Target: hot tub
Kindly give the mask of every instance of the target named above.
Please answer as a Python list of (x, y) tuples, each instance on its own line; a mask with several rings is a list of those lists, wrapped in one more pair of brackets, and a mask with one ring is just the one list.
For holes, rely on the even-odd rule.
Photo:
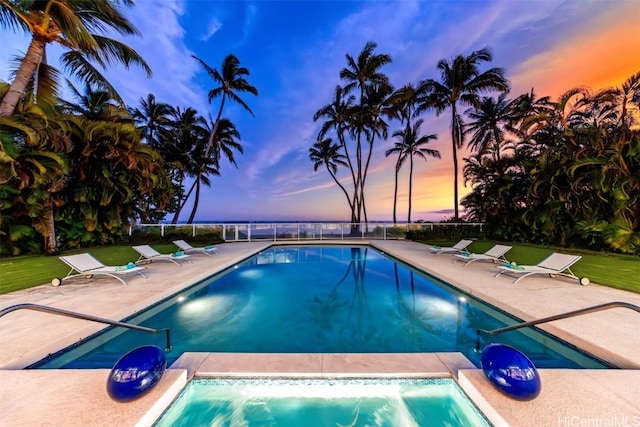
[(347, 426), (351, 427), (362, 426), (487, 426), (491, 425), (451, 378), (421, 379), (244, 379), (240, 378), (220, 379), (209, 379), (195, 378), (188, 384), (180, 395), (154, 425), (158, 427), (173, 426), (307, 426)]

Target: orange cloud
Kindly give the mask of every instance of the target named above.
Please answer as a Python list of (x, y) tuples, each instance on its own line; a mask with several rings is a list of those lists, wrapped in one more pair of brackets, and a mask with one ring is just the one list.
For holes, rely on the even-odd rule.
[(579, 86), (587, 86), (595, 90), (613, 86), (619, 86), (628, 78), (640, 70), (640, 31), (637, 20), (640, 15), (640, 2), (618, 2), (618, 8), (607, 15), (595, 18), (593, 22), (585, 24), (582, 31), (562, 40), (551, 50), (534, 56), (520, 65), (512, 79), (513, 93), (516, 95), (527, 91), (534, 87), (538, 96), (550, 95), (554, 98), (572, 88)]

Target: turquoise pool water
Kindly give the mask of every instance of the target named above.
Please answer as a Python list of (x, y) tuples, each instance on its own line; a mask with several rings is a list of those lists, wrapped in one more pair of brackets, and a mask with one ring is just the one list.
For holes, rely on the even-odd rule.
[[(153, 328), (170, 328), (173, 348), (167, 355), (169, 365), (184, 352), (349, 353), (461, 352), (479, 367), (480, 354), (476, 350), (476, 330), (497, 328), (516, 322), (513, 318), (463, 294), (442, 282), (408, 267), (369, 247), (321, 246), (285, 246), (270, 248), (126, 321)], [(115, 328), (37, 365), (44, 368), (109, 368), (126, 352), (141, 345), (154, 344), (164, 348), (164, 336)], [(494, 342), (502, 342), (523, 350), (538, 367), (591, 368), (605, 367), (600, 363), (536, 330), (528, 329), (482, 338), (481, 346)]]
[(448, 426), (481, 427), (490, 425), (452, 379), (413, 379), (375, 380), (371, 379), (311, 380), (237, 379), (230, 380), (196, 379), (187, 385), (180, 396), (158, 421), (155, 427), (198, 426), (251, 426), (308, 427), (347, 426), (351, 427), (370, 426), (389, 427)]

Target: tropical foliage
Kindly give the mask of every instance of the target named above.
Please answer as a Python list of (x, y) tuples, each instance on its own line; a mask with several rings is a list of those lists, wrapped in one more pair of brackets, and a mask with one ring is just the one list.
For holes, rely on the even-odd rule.
[[(221, 158), (237, 167), (235, 155), (243, 152), (239, 132), (231, 121), (221, 116), (226, 98), (239, 103), (253, 114), (235, 92), (247, 91), (255, 95), (258, 91), (243, 79), (249, 73), (232, 54), (226, 57), (221, 72), (205, 67), (220, 86), (209, 93), (210, 100), (222, 94), (222, 102), (215, 121), (203, 117), (192, 108), (180, 108), (158, 101), (152, 93), (141, 99), (139, 107), (126, 107), (114, 87), (98, 71), (114, 63), (140, 66), (150, 75), (151, 71), (144, 60), (129, 47), (100, 33), (138, 34), (122, 13), (121, 6), (134, 6), (131, 0), (102, 1), (48, 0), (36, 1), (0, 0), (0, 25), (32, 35), (26, 56), (19, 59), (15, 77), (11, 83), (0, 83), (0, 254), (13, 254), (42, 251), (52, 253), (69, 247), (113, 243), (122, 237), (131, 222), (158, 222), (171, 212), (175, 223), (189, 200), (193, 202), (188, 221), (194, 220), (198, 207), (201, 188), (212, 184), (211, 177), (219, 175)], [(59, 61), (66, 70), (85, 85), (82, 92), (69, 83), (72, 100), (60, 99), (59, 92), (61, 73), (46, 63), (46, 47), (54, 42), (66, 49)]]
[[(640, 86), (640, 72), (629, 78), (620, 88), (608, 88), (595, 93), (584, 87), (570, 89), (553, 101), (546, 97), (537, 100), (532, 92), (509, 101), (501, 97), (492, 101), (485, 99), (477, 110), (467, 111), (474, 121), (466, 130), (475, 134), (470, 143), (472, 154), (466, 161), (464, 177), (473, 186), (473, 190), (462, 202), (469, 220), (487, 223), (488, 236), (498, 239), (640, 254), (640, 121), (638, 117)], [(488, 114), (490, 107), (501, 114)]]
[(458, 110), (459, 106), (474, 107), (480, 105), (480, 94), (492, 91), (507, 92), (509, 87), (502, 68), (492, 68), (481, 72), (479, 67), (482, 62), (488, 62), (492, 60), (492, 54), (488, 48), (483, 48), (467, 56), (459, 55), (450, 60), (443, 59), (438, 62), (437, 68), (440, 73), (440, 80), (428, 79), (422, 81), (418, 90), (424, 95), (418, 108), (418, 113), (428, 110), (434, 110), (437, 116), (447, 110), (451, 110), (450, 130), (451, 134), (454, 176), (454, 220), (459, 219), (458, 194), (458, 159), (457, 152), (464, 144), (465, 127), (462, 116)]
[[(61, 248), (92, 244), (102, 244), (115, 242), (124, 232), (122, 225), (134, 220), (147, 220), (154, 209), (162, 209), (170, 194), (169, 181), (160, 156), (153, 148), (141, 143), (139, 135), (126, 109), (120, 108), (107, 92), (86, 86), (84, 94), (72, 88), (77, 102), (61, 101), (55, 108), (33, 102), (33, 95), (22, 98), (12, 116), (0, 118), (3, 172), (0, 182), (0, 203), (3, 207), (0, 222), (1, 231), (8, 238), (2, 239), (2, 253), (18, 253), (42, 249), (49, 254)], [(38, 234), (44, 236), (42, 241), (33, 238)]]
[[(324, 162), (333, 178), (345, 194), (351, 211), (351, 224), (360, 224), (362, 220), (367, 223), (367, 213), (365, 195), (366, 181), (376, 140), (387, 140), (389, 128), (388, 120), (399, 117), (400, 111), (398, 105), (393, 102), (393, 88), (387, 75), (382, 72), (381, 68), (392, 61), (389, 55), (375, 53), (376, 43), (368, 42), (356, 58), (346, 54), (347, 66), (339, 72), (340, 79), (346, 82), (345, 86), (336, 86), (333, 98), (330, 103), (320, 108), (314, 115), (314, 121), (325, 119), (318, 134), (317, 143), (310, 149), (310, 158), (314, 164), (314, 170), (318, 169), (318, 160), (325, 158)], [(335, 177), (338, 166), (345, 166), (349, 171), (351, 186), (349, 193)], [(333, 146), (326, 137), (331, 131), (335, 134), (338, 141), (337, 146)], [(333, 152), (333, 160), (326, 158), (329, 147)], [(328, 145), (322, 147), (323, 142)]]
[[(416, 147), (437, 135), (421, 136), (418, 132), (426, 114), (451, 112), (450, 125), (454, 174), (454, 219), (486, 223), (488, 236), (495, 239), (640, 254), (640, 72), (633, 75), (618, 88), (608, 88), (595, 93), (586, 87), (573, 87), (553, 101), (547, 96), (538, 97), (533, 91), (509, 99), (509, 85), (503, 69), (498, 67), (481, 70), (480, 65), (493, 59), (488, 48), (442, 60), (436, 66), (441, 79), (424, 79), (416, 85), (408, 84), (395, 91), (388, 78), (380, 69), (392, 61), (388, 55), (374, 53), (377, 44), (369, 42), (357, 58), (346, 55), (348, 65), (339, 75), (348, 84), (336, 86), (331, 102), (317, 110), (313, 120), (323, 120), (317, 139), (308, 153), (315, 172), (324, 165), (333, 180), (345, 196), (350, 210), (352, 223), (366, 222), (365, 185), (374, 143), (386, 140), (391, 122), (398, 119), (404, 126), (392, 134), (399, 139), (386, 151), (387, 157), (396, 153), (393, 222), (396, 218), (399, 170), (405, 160), (409, 160), (409, 212), (407, 220), (411, 222), (412, 162), (414, 155), (439, 157), (435, 151)], [(457, 153), (466, 143), (470, 154), (464, 161), (464, 179), (473, 189), (461, 202), (466, 212), (461, 219), (458, 210)]]
[[(640, 254), (640, 71), (619, 86), (595, 92), (583, 87), (572, 88), (554, 100), (531, 91), (511, 99), (503, 68), (482, 68), (493, 59), (488, 47), (437, 62), (435, 69), (440, 78), (427, 78), (396, 89), (382, 69), (393, 61), (389, 55), (376, 52), (377, 44), (369, 41), (357, 56), (348, 55), (329, 103), (316, 110), (313, 121), (321, 121), (320, 129), (308, 152), (315, 171), (325, 168), (346, 199), (354, 228), (367, 221), (367, 180), (376, 150), (396, 155), (393, 218), (395, 223), (400, 169), (408, 162), (408, 222), (412, 211), (414, 156), (440, 158), (440, 152), (425, 147), (437, 135), (420, 133), (428, 115), (450, 113), (450, 135), (453, 161), (454, 219), (458, 221), (458, 152), (467, 144), (470, 155), (464, 159), (463, 175), (472, 190), (461, 202), (466, 212), (464, 219), (486, 223), (488, 238)], [(171, 213), (174, 224), (189, 205), (188, 222), (194, 222), (203, 186), (212, 186), (224, 160), (237, 167), (236, 155), (244, 153), (237, 127), (222, 115), (227, 99), (254, 115), (241, 94), (259, 95), (246, 78), (251, 74), (234, 55), (226, 55), (219, 70), (194, 57), (216, 84), (208, 93), (208, 100), (221, 99), (215, 118), (201, 115), (194, 108), (165, 104), (149, 94), (135, 107), (125, 105), (116, 90), (98, 71), (114, 63), (151, 70), (137, 52), (104, 34), (137, 34), (120, 6), (133, 6), (133, 0), (0, 0), (0, 26), (29, 34), (32, 40), (10, 83), (0, 83), (0, 254), (43, 251), (49, 254), (64, 248), (115, 242), (125, 232), (125, 226), (135, 221), (158, 222)], [(81, 91), (70, 84), (71, 100), (58, 96), (63, 73), (47, 64), (46, 47), (55, 43), (64, 49), (59, 63), (82, 84)], [(390, 133), (396, 140), (383, 147)]]

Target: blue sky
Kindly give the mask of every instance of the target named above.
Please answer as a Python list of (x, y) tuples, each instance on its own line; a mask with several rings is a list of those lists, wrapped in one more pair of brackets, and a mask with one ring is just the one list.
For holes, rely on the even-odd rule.
[[(618, 84), (640, 69), (640, 33), (636, 21), (640, 15), (640, 2), (633, 0), (607, 1), (558, 0), (456, 1), (271, 1), (137, 0), (135, 7), (125, 12), (143, 37), (122, 39), (144, 57), (155, 73), (149, 80), (141, 70), (112, 67), (106, 74), (128, 104), (135, 106), (149, 93), (174, 106), (193, 107), (203, 114), (216, 114), (220, 99), (207, 103), (207, 92), (216, 85), (190, 55), (196, 55), (218, 70), (225, 56), (233, 53), (251, 73), (246, 79), (259, 90), (259, 96), (241, 95), (255, 113), (255, 118), (239, 107), (228, 103), (223, 114), (236, 124), (246, 153), (237, 158), (238, 168), (222, 163), (221, 177), (214, 177), (212, 188), (204, 188), (197, 220), (346, 220), (350, 217), (343, 195), (323, 169), (314, 172), (307, 154), (321, 125), (312, 121), (314, 112), (330, 101), (335, 85), (340, 84), (339, 71), (346, 66), (345, 53), (356, 57), (369, 40), (379, 44), (375, 52), (390, 54), (394, 62), (383, 68), (396, 87), (427, 78), (437, 78), (436, 65), (439, 60), (488, 46), (495, 56), (490, 66), (504, 67), (511, 84), (513, 97), (534, 88), (537, 94), (556, 96), (573, 86), (586, 85), (595, 89)], [(446, 114), (439, 118), (427, 113), (422, 131), (440, 136), (430, 147), (441, 151), (443, 159), (417, 163), (414, 174), (413, 219), (437, 220), (451, 215), (453, 204), (452, 164)], [(369, 219), (391, 220), (394, 159), (383, 156), (394, 140), (377, 142), (367, 185)], [(3, 30), (0, 48), (0, 79), (9, 80), (9, 58), (27, 50), (28, 39)], [(406, 170), (400, 180), (399, 218), (406, 218), (408, 180)], [(49, 47), (49, 59), (54, 65), (58, 50)], [(401, 126), (391, 123), (390, 134)]]

